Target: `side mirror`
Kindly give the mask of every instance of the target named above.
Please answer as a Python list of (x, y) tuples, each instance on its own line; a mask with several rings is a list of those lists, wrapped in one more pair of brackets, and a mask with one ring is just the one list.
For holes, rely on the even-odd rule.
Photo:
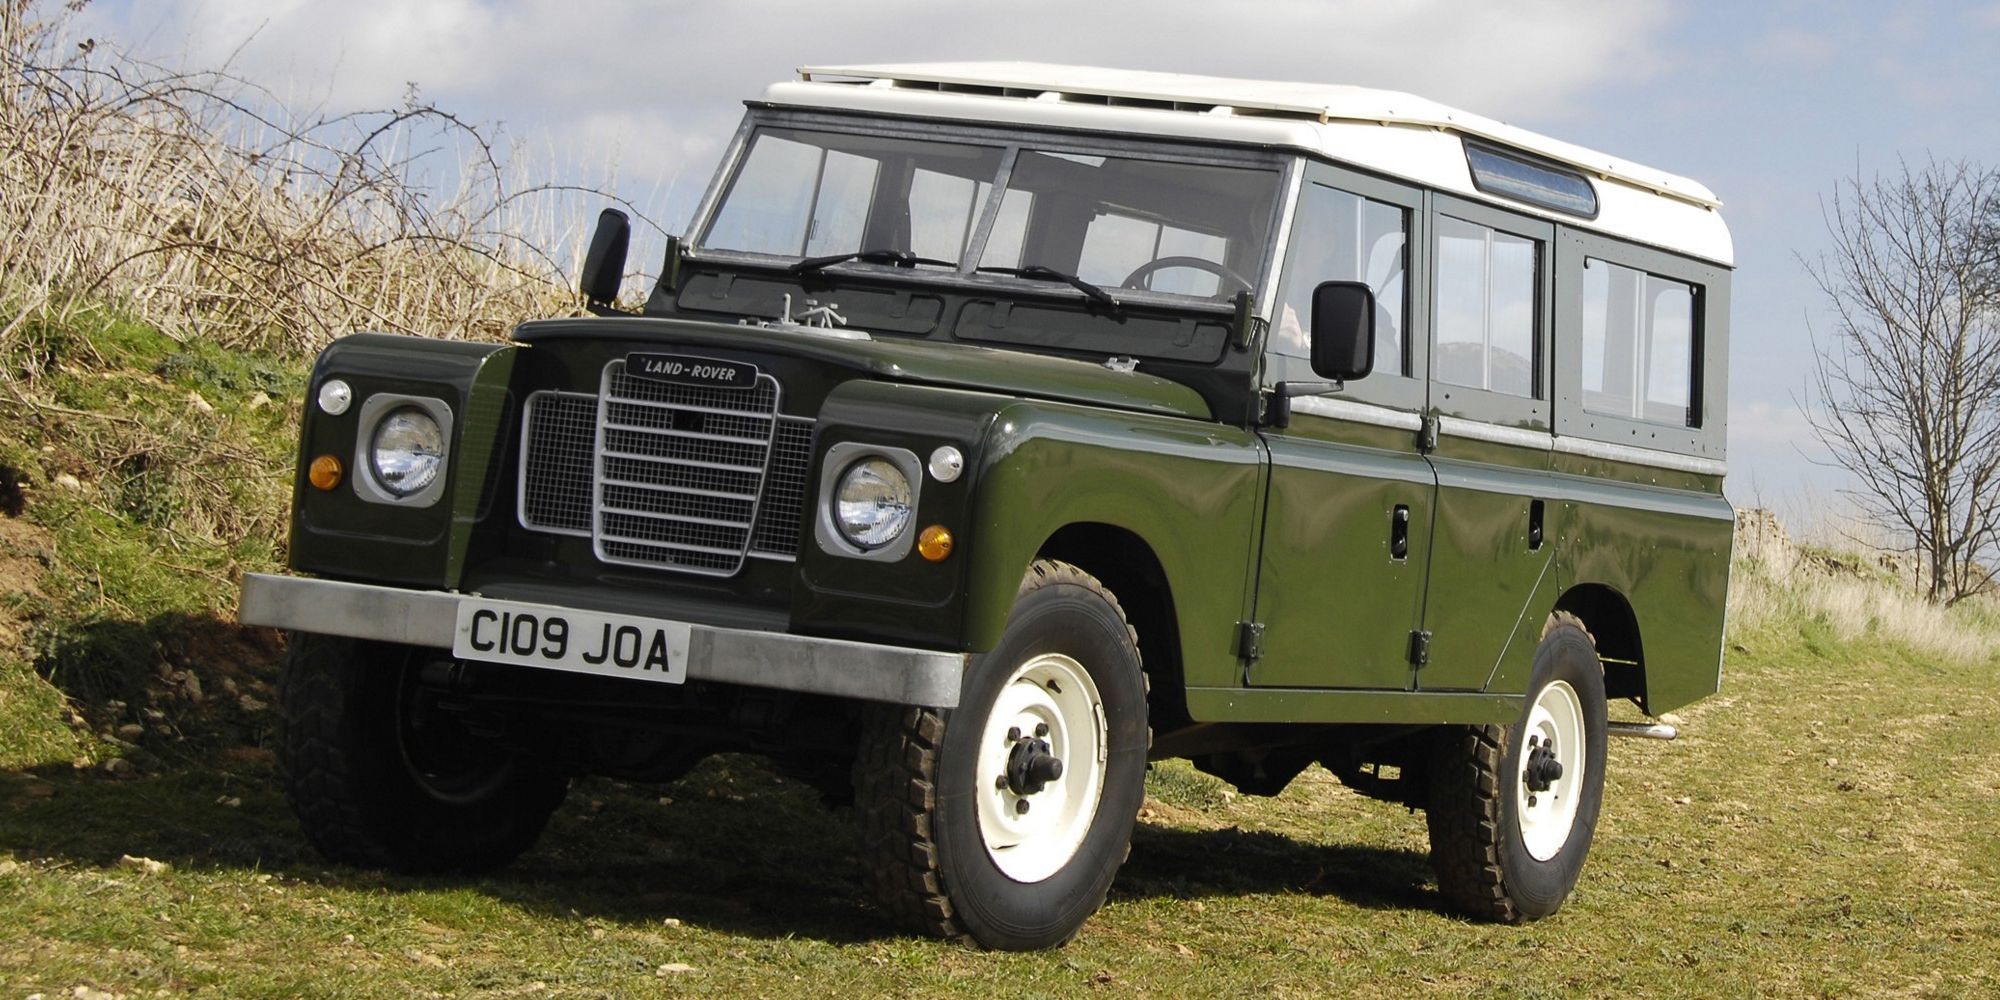
[(623, 276), (630, 237), (629, 218), (618, 209), (606, 209), (601, 212), (587, 255), (583, 263), (580, 284), (582, 292), (590, 305), (607, 307), (615, 302)]
[(1311, 367), (1319, 377), (1342, 382), (1361, 378), (1372, 372), (1375, 344), (1375, 296), (1367, 284), (1349, 281), (1327, 281), (1316, 286), (1313, 293), (1311, 324)]

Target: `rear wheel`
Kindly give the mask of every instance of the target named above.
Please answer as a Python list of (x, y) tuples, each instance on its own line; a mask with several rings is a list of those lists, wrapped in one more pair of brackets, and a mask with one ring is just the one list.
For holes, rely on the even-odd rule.
[(309, 841), (331, 861), (410, 872), (475, 872), (501, 867), (532, 846), (567, 790), (567, 777), (537, 765), (515, 749), (468, 729), (457, 714), (439, 708), (437, 696), (417, 683), (424, 652), (403, 646), (295, 632), (278, 682), (282, 724), (278, 752), (288, 798)]
[(1575, 886), (1591, 843), (1600, 806), (1606, 757), (1606, 714), (1602, 667), (1589, 634), (1574, 617), (1558, 613), (1544, 629), (1521, 719), (1509, 726), (1451, 727), (1441, 733), (1431, 761), (1427, 819), (1431, 840), (1431, 858), (1443, 895), (1457, 908), (1473, 916), (1507, 922), (1525, 922), (1555, 913)]
[(956, 710), (882, 706), (870, 715), (855, 772), (856, 795), (873, 891), (885, 908), (914, 929), (1008, 951), (1051, 947), (1069, 940), (1101, 905), (1127, 850), (1141, 800), (1148, 743), (1146, 688), (1135, 637), (1114, 596), (1092, 577), (1065, 563), (1042, 561), (1031, 567), (1000, 643), (972, 662)]

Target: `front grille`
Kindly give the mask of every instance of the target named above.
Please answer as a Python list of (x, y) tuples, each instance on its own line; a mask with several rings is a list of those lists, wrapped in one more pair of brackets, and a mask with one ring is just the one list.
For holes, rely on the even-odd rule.
[(765, 374), (747, 391), (685, 386), (631, 377), (616, 360), (605, 369), (599, 395), (544, 391), (531, 395), (524, 419), (520, 497), (521, 524), (533, 530), (590, 536), (602, 561), (710, 575), (737, 573), (746, 556), (792, 560), (799, 544), (814, 425), (810, 419), (777, 414), (782, 392), (776, 380)]
[(524, 437), (520, 489), (520, 519), (525, 527), (558, 533), (582, 535), (590, 534), (597, 404), (595, 395), (549, 391), (539, 391), (528, 396), (524, 414)]

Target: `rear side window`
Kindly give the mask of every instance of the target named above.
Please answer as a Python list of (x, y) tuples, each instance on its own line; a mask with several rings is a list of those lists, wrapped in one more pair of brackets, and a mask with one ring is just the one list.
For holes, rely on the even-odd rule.
[(1541, 252), (1538, 241), (1448, 216), (1439, 216), (1433, 377), (1442, 382), (1525, 398), (1542, 398), (1536, 333)]
[(1693, 382), (1696, 347), (1696, 286), (1594, 258), (1586, 258), (1581, 289), (1583, 408), (1589, 412), (1649, 422), (1691, 427), (1699, 425)]

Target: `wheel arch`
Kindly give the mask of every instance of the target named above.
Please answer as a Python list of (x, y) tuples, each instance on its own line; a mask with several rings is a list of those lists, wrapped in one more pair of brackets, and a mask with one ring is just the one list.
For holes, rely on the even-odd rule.
[(1554, 610), (1572, 614), (1580, 620), (1593, 638), (1605, 671), (1606, 696), (1613, 699), (1630, 697), (1646, 709), (1645, 663), (1642, 639), (1636, 615), (1629, 600), (1616, 588), (1600, 583), (1584, 583), (1570, 587), (1557, 601)]
[(1149, 680), (1149, 712), (1155, 729), (1170, 728), (1187, 720), (1181, 640), (1176, 607), (1169, 577), (1151, 545), (1137, 533), (1123, 527), (1099, 522), (1080, 522), (1067, 525), (1053, 533), (1041, 546), (1035, 558), (1065, 561), (1098, 579), (1117, 599), (1137, 635), (1142, 666)]

